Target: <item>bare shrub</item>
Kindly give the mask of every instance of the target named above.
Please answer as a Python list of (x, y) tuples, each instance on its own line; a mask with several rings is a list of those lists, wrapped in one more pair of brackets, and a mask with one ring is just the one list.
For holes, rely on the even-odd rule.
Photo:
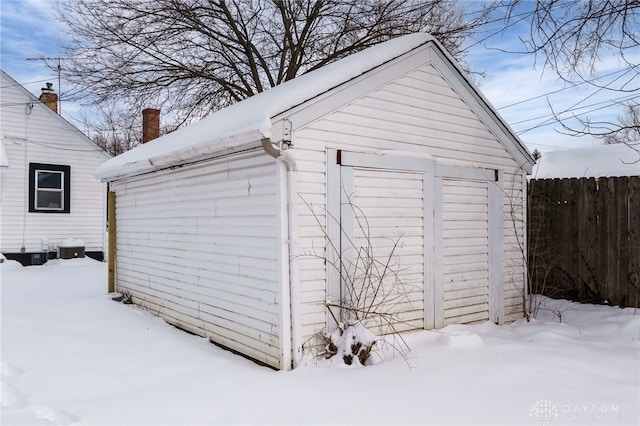
[[(304, 200), (322, 231), (325, 242), (321, 250), (313, 250), (305, 255), (320, 258), (340, 274), (341, 296), (336, 300), (326, 300), (324, 304), (336, 328), (322, 331), (317, 337), (325, 344), (319, 355), (329, 358), (337, 357), (347, 365), (366, 365), (377, 343), (390, 345), (397, 352), (404, 356), (408, 348), (396, 327), (403, 322), (398, 315), (397, 308), (399, 303), (408, 301), (407, 292), (408, 287), (399, 274), (401, 270), (397, 250), (401, 243), (402, 235), (390, 241), (391, 247), (384, 255), (378, 257), (367, 218), (362, 210), (349, 201), (349, 205), (356, 216), (355, 225), (363, 237), (361, 245), (340, 225), (339, 220), (325, 211), (328, 221), (333, 221), (340, 226), (340, 232), (344, 247), (339, 247), (329, 237), (326, 226), (314, 211), (312, 206)], [(347, 250), (353, 250), (353, 260), (344, 255)], [(373, 333), (374, 329), (386, 338), (380, 337)]]

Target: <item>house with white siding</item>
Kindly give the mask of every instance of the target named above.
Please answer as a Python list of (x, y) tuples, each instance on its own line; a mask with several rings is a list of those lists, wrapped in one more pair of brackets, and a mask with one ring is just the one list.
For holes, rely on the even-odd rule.
[(318, 332), (336, 327), (325, 302), (344, 300), (346, 276), (354, 271), (363, 247), (379, 256), (379, 262), (393, 262), (395, 282), (401, 282), (405, 294), (394, 306), (395, 330), (402, 331), (439, 328), (449, 324), (491, 321), (499, 324), (522, 318), (526, 276), (522, 250), (525, 232), (526, 177), (534, 163), (529, 151), (439, 43), (428, 34), (419, 33), (391, 40), (299, 77), (215, 113), (197, 123), (161, 137), (105, 162), (95, 172), (115, 193), (115, 288), (172, 324), (278, 369), (291, 369)]
[(7, 74), (0, 70), (1, 83), (0, 120), (0, 147), (1, 151), (0, 178), (0, 251), (7, 258), (17, 260), (25, 265), (40, 264), (55, 256), (61, 241), (75, 241), (86, 255), (102, 260), (105, 249), (106, 205), (106, 185), (94, 176), (95, 168), (112, 157), (57, 113), (57, 96), (50, 87), (44, 88), (41, 97), (37, 98)]

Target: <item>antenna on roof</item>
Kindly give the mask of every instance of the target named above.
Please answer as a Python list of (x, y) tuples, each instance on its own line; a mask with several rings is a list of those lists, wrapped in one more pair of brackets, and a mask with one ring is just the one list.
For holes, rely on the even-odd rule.
[[(41, 56), (37, 57), (32, 57), (26, 58), (27, 60), (34, 61), (36, 60), (45, 62), (49, 60), (57, 60), (58, 87), (59, 96), (58, 97), (58, 113), (61, 114), (61, 102), (62, 98), (61, 77), (61, 63), (62, 57), (48, 57)], [(51, 83), (47, 83), (47, 86), (50, 90), (49, 84)]]

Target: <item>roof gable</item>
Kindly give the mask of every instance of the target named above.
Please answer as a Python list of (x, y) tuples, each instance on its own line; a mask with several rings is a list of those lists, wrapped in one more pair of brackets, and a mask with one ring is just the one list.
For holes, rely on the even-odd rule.
[(503, 145), (520, 166), (530, 173), (535, 161), (529, 151), (521, 140), (477, 87), (472, 83), (452, 57), (436, 42), (432, 60), (432, 64), (442, 75), (469, 106)]
[[(497, 139), (518, 164), (530, 173), (534, 163), (532, 156), (521, 140), (482, 94), (470, 81), (454, 59), (432, 38), (427, 42), (390, 61), (381, 64), (363, 74), (360, 78), (353, 79), (298, 106), (284, 112), (273, 118), (272, 123), (276, 123), (278, 119), (290, 119), (295, 130), (346, 104), (354, 101), (358, 98), (418, 69), (427, 64), (433, 67), (449, 86)], [(282, 139), (281, 127), (275, 125), (272, 130), (274, 142)]]
[(0, 71), (0, 75), (2, 82), (2, 91), (9, 90), (12, 88), (18, 91), (20, 96), (24, 97), (26, 103), (32, 103), (34, 108), (38, 108), (46, 114), (47, 119), (58, 123), (78, 137), (78, 139), (95, 149), (96, 152), (99, 152), (104, 155), (105, 159), (108, 159), (112, 157), (110, 154), (100, 147), (71, 123), (59, 114), (53, 111), (13, 78), (1, 69)]
[[(523, 167), (530, 170), (533, 160), (524, 145), (468, 80), (452, 58), (448, 55), (433, 37), (424, 33), (415, 33), (385, 42), (308, 73), (223, 109), (203, 119), (199, 122), (159, 138), (150, 143), (139, 146), (108, 161), (96, 170), (96, 176), (108, 180), (139, 174), (248, 148), (257, 146), (260, 140), (274, 136), (273, 122), (287, 113), (299, 112), (312, 103), (331, 98), (336, 91), (351, 85), (360, 85), (360, 90), (369, 90), (383, 82), (376, 79), (368, 79), (371, 71), (393, 68), (392, 63), (400, 61), (407, 67), (395, 67), (397, 72), (404, 73), (437, 57), (442, 69), (461, 89), (465, 98), (478, 104), (476, 108), (484, 111), (484, 118), (497, 133), (498, 138)], [(314, 115), (322, 112), (316, 111), (306, 120), (312, 120)], [(438, 55), (430, 55), (429, 51), (438, 51)], [(395, 77), (394, 73), (383, 78), (390, 79)], [(334, 98), (333, 103), (345, 101)]]

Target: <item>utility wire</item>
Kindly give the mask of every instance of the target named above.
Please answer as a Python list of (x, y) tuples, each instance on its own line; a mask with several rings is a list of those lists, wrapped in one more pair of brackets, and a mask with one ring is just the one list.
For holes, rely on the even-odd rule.
[[(625, 71), (625, 69), (621, 69), (612, 72), (592, 79), (576, 83), (572, 83), (571, 85), (529, 98), (496, 108), (496, 110), (500, 110), (525, 103), (534, 100), (567, 90), (586, 84), (590, 84), (604, 78), (609, 77), (618, 73)], [(629, 71), (628, 69), (625, 73)]]
[[(556, 123), (550, 119), (548, 119), (541, 123), (530, 128), (520, 131), (515, 132), (520, 135), (535, 129), (548, 126)], [(612, 105), (605, 105), (603, 106), (579, 113), (580, 114), (575, 114), (571, 117), (566, 117), (562, 119), (558, 119), (558, 121), (563, 121), (572, 118), (598, 111), (609, 107)], [(630, 99), (640, 98), (640, 95), (636, 95)], [(552, 117), (555, 121), (556, 116)]]
[[(640, 97), (638, 93), (624, 96), (594, 103), (564, 110), (561, 114), (565, 113), (570, 112), (578, 111), (585, 108), (589, 108), (600, 105), (605, 104), (604, 107), (608, 107), (611, 106)], [(516, 125), (545, 118), (548, 117), (548, 113), (544, 115), (540, 116), (522, 120), (514, 122), (510, 122), (511, 125)], [(593, 110), (581, 113), (577, 115), (582, 115), (586, 113), (592, 112)]]
[(12, 83), (6, 85), (0, 86), (1, 89), (12, 87), (20, 87), (24, 88), (24, 85), (31, 84), (40, 83), (49, 81), (49, 79), (45, 79), (41, 80), (38, 80), (21, 83), (14, 84)]
[[(560, 113), (561, 114), (575, 110), (577, 106), (581, 104), (588, 99), (594, 96), (598, 93), (602, 91), (606, 87), (600, 87), (595, 91), (591, 93), (587, 96), (581, 100), (575, 103), (571, 106)], [(552, 121), (556, 119), (557, 115), (553, 115), (555, 116), (549, 118), (542, 122), (537, 125), (516, 133), (523, 134), (547, 124)], [(631, 68), (607, 84), (613, 83), (621, 78), (629, 72), (633, 70), (633, 68)], [(587, 111), (578, 115), (583, 115), (592, 111)]]

